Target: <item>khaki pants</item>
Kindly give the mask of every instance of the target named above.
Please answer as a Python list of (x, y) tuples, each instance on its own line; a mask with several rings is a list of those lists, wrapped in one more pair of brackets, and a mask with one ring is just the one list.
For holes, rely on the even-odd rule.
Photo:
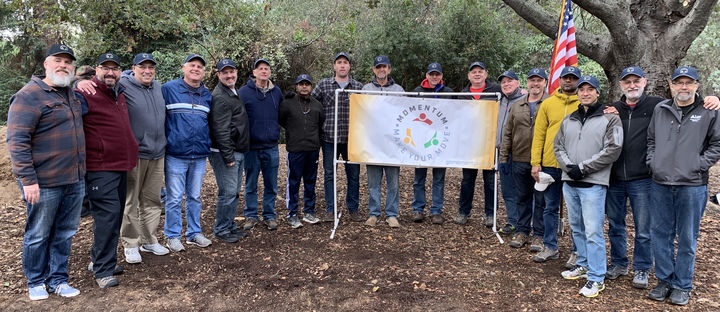
[(138, 159), (137, 165), (132, 171), (128, 172), (126, 202), (121, 229), (121, 239), (122, 243), (125, 248), (139, 247), (142, 244), (154, 244), (158, 243), (156, 234), (160, 219), (161, 211), (160, 193), (164, 178), (164, 158), (154, 160)]

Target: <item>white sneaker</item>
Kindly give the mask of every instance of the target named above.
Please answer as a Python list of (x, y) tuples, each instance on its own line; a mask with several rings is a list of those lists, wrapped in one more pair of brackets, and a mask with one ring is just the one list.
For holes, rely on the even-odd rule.
[(170, 238), (166, 240), (166, 245), (171, 251), (176, 252), (184, 251), (185, 249), (180, 240), (180, 238)]
[(151, 252), (154, 254), (159, 256), (166, 255), (170, 252), (168, 248), (165, 247), (160, 244), (154, 243), (156, 244), (144, 244), (140, 246), (140, 251), (145, 252)]
[(131, 248), (126, 248), (124, 249), (125, 261), (130, 264), (132, 264), (141, 263), (142, 261), (141, 255), (140, 255), (138, 247), (129, 247)]
[(596, 297), (601, 291), (605, 289), (605, 286), (603, 282), (597, 282), (587, 281), (585, 285), (579, 292), (579, 294), (584, 296), (590, 298)]
[(209, 239), (205, 238), (203, 234), (197, 234), (192, 239), (188, 239), (185, 243), (190, 244), (196, 245), (200, 247), (207, 247), (211, 245), (211, 241)]

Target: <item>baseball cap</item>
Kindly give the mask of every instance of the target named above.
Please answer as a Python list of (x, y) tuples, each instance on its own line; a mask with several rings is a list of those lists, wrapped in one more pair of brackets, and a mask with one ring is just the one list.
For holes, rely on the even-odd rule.
[(340, 52), (336, 54), (333, 59), (333, 64), (338, 58), (343, 57), (345, 57), (348, 61), (349, 63), (350, 61), (350, 59), (347, 53), (343, 52)]
[(150, 61), (154, 64), (157, 64), (152, 55), (153, 54), (145, 53), (140, 53), (136, 55), (135, 55), (133, 59), (133, 65), (137, 65), (145, 61)]
[(257, 68), (257, 67), (260, 63), (264, 63), (268, 65), (269, 66), (271, 66), (270, 63), (268, 63), (270, 62), (263, 58), (258, 58), (254, 63), (253, 68)]
[(508, 70), (499, 75), (497, 79), (499, 81), (501, 81), (503, 77), (507, 77), (511, 79), (518, 80), (519, 80), (517, 74), (512, 70)]
[(194, 59), (196, 59), (200, 60), (203, 66), (206, 66), (206, 62), (204, 58), (201, 55), (197, 54), (191, 54), (187, 56), (184, 63), (187, 63)]
[(478, 66), (480, 67), (484, 70), (486, 70), (486, 67), (484, 63), (482, 62), (477, 61), (472, 63), (471, 63), (469, 67), (468, 71), (471, 71), (474, 67)]
[(633, 75), (637, 76), (641, 78), (645, 78), (645, 75), (641, 68), (637, 66), (631, 66), (622, 70), (621, 74), (620, 79), (624, 79), (625, 77), (629, 75)]
[(228, 58), (224, 58), (219, 61), (218, 62), (216, 67), (218, 72), (223, 70), (224, 68), (229, 67), (236, 69), (237, 68), (236, 63), (232, 60)]
[(101, 54), (98, 58), (97, 62), (97, 66), (106, 62), (113, 62), (120, 66), (120, 58), (116, 54), (109, 52)]
[(547, 73), (544, 68), (532, 68), (528, 73), (526, 78), (530, 78), (534, 76), (536, 76), (548, 80)]
[(681, 66), (674, 71), (672, 76), (672, 80), (674, 80), (680, 77), (687, 77), (697, 81), (699, 81), (698, 76), (697, 70), (695, 68), (688, 66)]
[(552, 183), (555, 182), (554, 178), (550, 175), (546, 173), (541, 171), (540, 173), (539, 171), (539, 182), (536, 182), (534, 186), (535, 190), (542, 192), (543, 191)]
[(309, 75), (305, 74), (300, 74), (296, 79), (295, 85), (296, 84), (298, 84), (303, 81), (306, 81), (312, 84), (312, 79)]
[(76, 60), (74, 53), (72, 49), (66, 45), (62, 44), (54, 44), (47, 50), (46, 57), (61, 54), (68, 54), (71, 58), (72, 60)]
[(373, 68), (383, 64), (385, 65), (389, 65), (390, 63), (389, 59), (387, 56), (383, 55), (380, 55), (376, 57), (375, 56)]
[(578, 88), (583, 84), (589, 84), (594, 87), (597, 91), (599, 94), (600, 90), (600, 86), (599, 82), (597, 78), (593, 76), (586, 75), (586, 76), (581, 77), (579, 81), (577, 86)]
[(572, 66), (567, 66), (563, 68), (561, 72), (560, 77), (563, 77), (567, 75), (573, 75), (577, 77), (577, 78), (581, 78), (582, 75), (580, 69), (576, 67)]
[(442, 67), (439, 63), (435, 62), (429, 64), (427, 69), (427, 73), (435, 72), (442, 73)]

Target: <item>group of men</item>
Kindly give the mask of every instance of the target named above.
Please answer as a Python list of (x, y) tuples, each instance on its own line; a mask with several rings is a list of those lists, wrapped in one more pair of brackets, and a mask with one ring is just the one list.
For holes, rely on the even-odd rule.
[[(351, 60), (343, 51), (333, 57), (334, 75), (313, 85), (312, 77), (303, 73), (296, 78), (295, 89), (284, 96), (271, 80), (271, 63), (263, 58), (254, 61), (252, 75), (239, 90), (237, 64), (231, 59), (221, 59), (216, 66), (219, 85), (211, 92), (204, 84), (206, 60), (198, 54), (189, 54), (182, 66), (183, 76), (162, 85), (155, 80), (156, 63), (151, 54), (139, 53), (133, 60), (132, 70), (122, 72), (119, 56), (109, 52), (99, 56), (92, 79), (77, 83), (74, 93), (70, 87), (76, 64), (72, 48), (58, 43), (49, 48), (44, 64), (46, 76), (35, 77), (12, 98), (8, 119), (8, 144), (14, 172), (28, 209), (23, 252), (23, 265), (32, 301), (48, 298), (48, 291), (69, 298), (81, 292), (68, 284), (67, 263), (72, 238), (78, 229), (82, 197), (87, 194), (94, 223), (90, 268), (100, 288), (118, 286), (117, 242), (122, 241), (126, 263), (141, 263), (141, 251), (161, 255), (182, 251), (182, 204), (185, 200), (186, 243), (207, 248), (212, 242), (202, 233), (200, 192), (208, 157), (219, 187), (214, 232), (215, 239), (232, 244), (260, 223), (257, 187), (260, 172), (264, 183), (262, 221), (270, 231), (278, 228), (275, 206), (278, 182), (280, 126), (286, 130), (288, 158), (287, 221), (292, 228), (301, 228), (299, 188), (304, 185), (302, 222), (317, 224), (315, 187), (320, 150), (323, 154), (326, 211), (323, 220), (335, 219), (334, 157), (348, 158), (349, 94), (335, 90), (405, 91), (391, 77), (390, 59), (382, 54), (374, 59), (372, 80), (364, 86), (350, 76)], [(550, 95), (545, 92), (548, 76), (543, 68), (534, 68), (527, 73), (527, 90), (522, 90), (517, 73), (509, 69), (498, 77), (499, 84), (490, 84), (484, 63), (472, 62), (468, 71), (467, 99), (489, 99), (500, 93), (497, 138), (500, 182), (508, 221), (499, 231), (513, 235), (509, 246), (519, 249), (528, 244), (536, 262), (557, 259), (561, 191), (567, 204), (574, 249), (562, 275), (566, 279), (587, 278), (579, 293), (592, 298), (604, 289), (604, 280), (628, 274), (625, 201), (629, 198), (636, 226), (632, 286), (646, 289), (653, 262), (659, 283), (647, 297), (682, 305), (689, 302), (699, 226), (707, 198), (708, 170), (720, 157), (720, 124), (715, 123), (720, 102), (714, 95), (703, 100), (696, 93), (699, 81), (696, 69), (682, 66), (673, 73), (671, 87), (674, 98), (666, 100), (645, 95), (646, 76), (639, 67), (626, 67), (620, 76), (623, 98), (607, 107), (598, 102), (601, 85), (596, 77), (582, 76), (579, 68), (566, 66), (560, 74), (561, 87)], [(382, 214), (380, 199), (383, 174), (386, 180), (385, 220), (391, 228), (399, 227), (399, 166), (368, 165), (369, 218), (359, 215), (359, 164), (344, 164), (347, 178), (346, 206), (351, 220), (375, 227)], [(441, 64), (430, 63), (424, 81), (414, 90), (428, 97), (457, 99), (444, 84)], [(467, 224), (471, 212), (477, 169), (464, 169), (456, 224)], [(430, 220), (435, 224), (443, 224), (445, 168), (433, 168)], [(416, 168), (413, 184), (412, 221), (421, 223), (425, 217), (427, 168)], [(485, 226), (497, 224), (494, 213), (495, 170), (483, 170)], [(241, 230), (235, 222), (244, 172), (245, 222)], [(603, 224), (607, 214), (611, 249), (610, 266), (606, 266)], [(165, 247), (159, 243), (156, 234), (162, 208), (165, 212)], [(168, 188), (165, 207), (161, 207), (160, 192), (163, 183)], [(650, 204), (658, 211), (650, 214)]]

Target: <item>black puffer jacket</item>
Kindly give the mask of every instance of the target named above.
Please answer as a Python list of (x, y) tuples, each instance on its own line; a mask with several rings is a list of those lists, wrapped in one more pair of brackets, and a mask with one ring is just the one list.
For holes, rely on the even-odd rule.
[(208, 119), (212, 144), (212, 148), (219, 150), (226, 164), (232, 163), (235, 159), (234, 152), (246, 153), (249, 149), (249, 124), (247, 112), (244, 103), (240, 97), (223, 84), (218, 84), (212, 93), (212, 106)]

